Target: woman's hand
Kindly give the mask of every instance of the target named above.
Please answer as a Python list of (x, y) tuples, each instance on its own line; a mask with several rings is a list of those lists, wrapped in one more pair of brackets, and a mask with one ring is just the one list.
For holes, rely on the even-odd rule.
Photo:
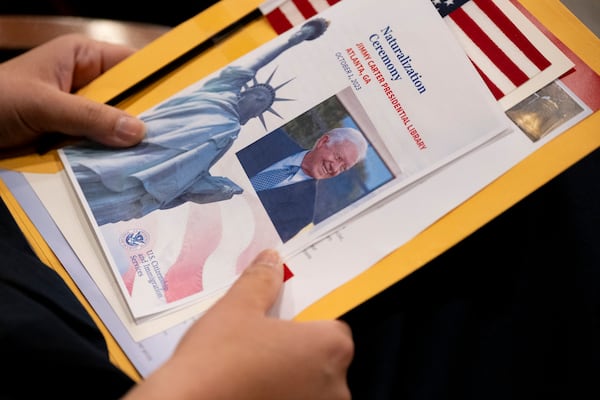
[(353, 356), (354, 347), (349, 327), (341, 321), (329, 320), (302, 323), (271, 318), (265, 315), (275, 301), (282, 285), (283, 271), (282, 263), (277, 253), (271, 250), (266, 250), (260, 254), (241, 276), (225, 296), (194, 324), (184, 336), (170, 359), (145, 381), (132, 390), (126, 399), (177, 399), (288, 400), (346, 400), (351, 398), (346, 379), (347, 369)]
[(85, 137), (110, 146), (121, 147), (134, 145), (144, 137), (145, 127), (142, 121), (116, 108), (96, 102), (73, 93), (131, 54), (134, 50), (123, 46), (96, 41), (78, 34), (70, 34), (56, 38), (6, 62), (0, 64), (0, 86), (2, 90), (0, 97), (0, 120), (4, 121), (0, 128), (0, 149), (8, 149), (32, 144), (44, 134), (57, 132), (76, 137)]

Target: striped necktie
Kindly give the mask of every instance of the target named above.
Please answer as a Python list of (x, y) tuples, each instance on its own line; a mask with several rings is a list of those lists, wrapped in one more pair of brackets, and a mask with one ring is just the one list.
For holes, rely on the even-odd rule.
[(286, 167), (269, 170), (262, 172), (256, 175), (250, 179), (254, 188), (258, 193), (258, 191), (270, 189), (286, 179), (295, 175), (298, 170), (299, 170), (300, 166), (288, 166)]

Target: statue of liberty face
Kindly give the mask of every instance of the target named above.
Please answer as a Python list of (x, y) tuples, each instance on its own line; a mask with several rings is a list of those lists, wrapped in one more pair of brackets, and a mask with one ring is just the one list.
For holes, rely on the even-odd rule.
[(240, 93), (238, 101), (238, 110), (240, 117), (240, 122), (243, 126), (249, 119), (260, 116), (271, 107), (275, 99), (275, 91), (270, 85), (264, 84), (258, 84), (248, 88)]

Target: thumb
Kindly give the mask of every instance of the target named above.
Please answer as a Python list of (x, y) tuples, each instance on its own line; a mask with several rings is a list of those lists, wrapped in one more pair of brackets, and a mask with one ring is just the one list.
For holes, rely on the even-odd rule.
[(43, 121), (46, 128), (72, 136), (84, 136), (91, 140), (113, 147), (124, 147), (136, 144), (144, 138), (146, 129), (142, 121), (117, 108), (90, 100), (79, 95), (51, 90), (46, 94), (51, 97), (52, 107), (41, 107), (39, 121)]
[(244, 271), (238, 279), (232, 286), (223, 298), (219, 302), (219, 307), (229, 307), (233, 310), (257, 311), (263, 314), (267, 312), (274, 303), (278, 295), (283, 283), (283, 263), (278, 252), (274, 250), (263, 250)]

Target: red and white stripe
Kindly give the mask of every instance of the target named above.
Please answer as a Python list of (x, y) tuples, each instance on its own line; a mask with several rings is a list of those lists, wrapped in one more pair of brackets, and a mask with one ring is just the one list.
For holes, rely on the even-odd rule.
[(522, 28), (506, 14), (502, 7), (512, 6), (506, 0), (471, 0), (448, 15), (444, 19), (456, 36), (470, 59), (477, 69), (496, 99), (500, 99), (520, 86), (550, 66), (551, 62), (535, 47), (523, 32)]
[(342, 0), (268, 0), (259, 7), (262, 13), (267, 19), (275, 31), (280, 34), (303, 22), (324, 10), (337, 3)]

